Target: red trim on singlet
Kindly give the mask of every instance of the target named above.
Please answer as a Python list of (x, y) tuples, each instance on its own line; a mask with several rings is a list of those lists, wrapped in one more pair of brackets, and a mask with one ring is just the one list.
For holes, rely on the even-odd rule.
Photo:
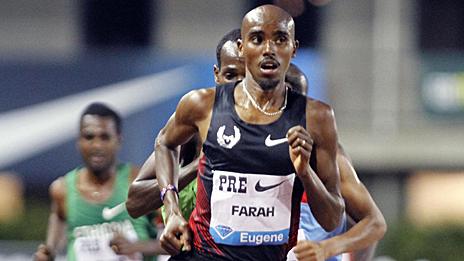
[[(297, 241), (297, 236), (299, 227), (300, 217), (300, 204), (299, 199), (295, 198), (293, 199), (292, 200), (292, 206), (290, 227), (289, 236), (289, 240), (287, 246), (287, 252), (296, 245)], [(303, 195), (305, 195), (304, 191), (303, 190)]]
[(196, 206), (190, 217), (189, 221), (189, 225), (192, 230), (193, 234), (193, 243), (197, 251), (207, 255), (212, 255), (211, 251), (214, 251), (214, 254), (224, 256), (223, 252), (220, 250), (214, 241), (209, 231), (209, 226), (211, 218), (210, 203), (207, 194), (200, 177), (204, 174), (206, 160), (206, 156), (203, 156), (200, 160), (198, 168), (197, 181), (197, 191)]
[(301, 201), (303, 203), (307, 203), (308, 201), (307, 202), (307, 197), (306, 192), (303, 192), (302, 198)]
[(201, 175), (199, 174), (203, 175), (205, 171), (206, 160), (206, 156), (204, 154), (200, 159), (199, 161), (198, 170), (197, 176)]

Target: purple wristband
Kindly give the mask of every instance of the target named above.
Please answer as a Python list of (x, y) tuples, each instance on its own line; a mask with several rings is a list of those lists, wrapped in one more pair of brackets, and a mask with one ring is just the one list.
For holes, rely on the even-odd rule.
[(163, 203), (165, 196), (166, 192), (168, 192), (170, 190), (175, 192), (178, 197), (178, 192), (177, 188), (173, 185), (171, 184), (169, 184), (161, 190), (160, 195), (161, 200)]

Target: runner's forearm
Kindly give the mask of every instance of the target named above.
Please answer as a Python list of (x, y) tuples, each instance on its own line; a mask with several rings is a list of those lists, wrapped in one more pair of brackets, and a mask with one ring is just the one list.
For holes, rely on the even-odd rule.
[(375, 216), (370, 216), (357, 223), (346, 232), (340, 235), (333, 237), (321, 242), (324, 246), (325, 251), (330, 255), (327, 256), (335, 256), (347, 252), (352, 252), (364, 249), (368, 247), (373, 243), (370, 242), (375, 242), (381, 239), (385, 233), (386, 229), (386, 225), (384, 221)]
[[(130, 187), (128, 199), (126, 203), (126, 206), (130, 215), (135, 218), (145, 215), (164, 205), (160, 198), (160, 191), (154, 171), (154, 164), (149, 164), (148, 165), (153, 165), (152, 175), (151, 179), (136, 179)], [(198, 158), (186, 166), (180, 169), (179, 186), (179, 191), (184, 188), (192, 181), (196, 178), (196, 173), (198, 165)], [(148, 171), (147, 166), (147, 162), (151, 161), (151, 156), (141, 169), (140, 175)], [(153, 163), (154, 163), (154, 156), (152, 159)]]
[(308, 203), (312, 210), (314, 215), (319, 223), (323, 226), (325, 230), (330, 231), (334, 229), (339, 225), (344, 209), (344, 202), (340, 194), (335, 191), (329, 191), (319, 178), (315, 172), (310, 168), (308, 168), (308, 175), (303, 176), (302, 180), (306, 193), (307, 193)]
[[(160, 191), (161, 190), (169, 185), (174, 185), (172, 186), (178, 187), (178, 163), (179, 153), (177, 147), (173, 149), (169, 148), (163, 144), (163, 137), (161, 133), (156, 142), (155, 149), (156, 153), (155, 162), (155, 171), (159, 186)], [(181, 213), (179, 206), (178, 197), (177, 192), (170, 190), (165, 192), (165, 196), (162, 200), (165, 206), (166, 213), (166, 217), (170, 217), (170, 213)]]
[(144, 241), (138, 241), (134, 243), (133, 243), (132, 247), (134, 252), (140, 252), (144, 254), (145, 255), (162, 255), (167, 254), (167, 250), (166, 252), (161, 246), (159, 241), (157, 240), (148, 240)]
[(65, 224), (55, 212), (52, 212), (49, 217), (48, 227), (47, 232), (46, 246), (48, 250), (49, 250), (53, 257), (55, 256), (57, 251), (58, 251), (58, 247), (64, 233)]
[(136, 218), (147, 214), (159, 208), (162, 204), (160, 197), (160, 190), (156, 178), (151, 180), (146, 180), (134, 181), (130, 187), (129, 191), (129, 195), (126, 203), (126, 207), (131, 217)]

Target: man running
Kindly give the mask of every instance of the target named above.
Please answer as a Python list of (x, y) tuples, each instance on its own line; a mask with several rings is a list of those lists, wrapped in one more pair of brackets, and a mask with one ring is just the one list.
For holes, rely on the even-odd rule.
[(159, 134), (156, 146), (156, 172), (167, 214), (167, 222), (161, 240), (163, 246), (170, 254), (178, 254), (182, 249), (190, 250), (188, 227), (178, 208), (177, 192), (177, 147), (196, 133), (200, 134), (206, 159), (204, 174), (198, 179), (197, 205), (190, 219), (194, 240), (194, 250), (185, 258), (199, 260), (212, 258), (266, 260), (284, 259), (290, 246), (295, 246), (299, 215), (299, 202), (304, 189), (310, 196), (308, 201), (318, 222), (327, 230), (335, 229), (341, 219), (344, 207), (339, 188), (339, 176), (336, 161), (337, 137), (334, 117), (331, 108), (322, 102), (307, 98), (286, 88), (284, 78), (291, 59), (296, 53), (297, 43), (294, 39), (294, 23), (292, 18), (280, 8), (270, 5), (265, 5), (252, 10), (245, 17), (242, 24), (242, 42), (238, 45), (245, 62), (246, 74), (244, 80), (240, 83), (193, 91), (182, 98), (174, 115)]
[(50, 186), (50, 193), (52, 201), (46, 244), (40, 245), (34, 256), (35, 260), (53, 260), (60, 240), (65, 233), (67, 240), (67, 260), (142, 260), (145, 254), (147, 258), (161, 252), (158, 242), (149, 239), (152, 226), (146, 217), (135, 219), (131, 218), (125, 209), (117, 206), (126, 199), (129, 185), (139, 170), (128, 163), (119, 163), (116, 158), (121, 142), (121, 118), (117, 113), (106, 105), (101, 103), (91, 103), (81, 114), (79, 127), (78, 148), (84, 162), (84, 166), (76, 168), (53, 182)]

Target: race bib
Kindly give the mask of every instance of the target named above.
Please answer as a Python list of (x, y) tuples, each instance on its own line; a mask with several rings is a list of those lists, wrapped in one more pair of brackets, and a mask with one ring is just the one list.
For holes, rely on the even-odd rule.
[(77, 261), (125, 261), (141, 261), (143, 256), (139, 253), (130, 256), (120, 255), (115, 254), (113, 250), (109, 247), (110, 241), (106, 239), (90, 238), (79, 238), (75, 240), (74, 249), (75, 255)]
[(247, 174), (223, 171), (213, 171), (213, 188), (211, 198), (211, 210), (210, 233), (216, 243), (231, 245), (243, 245), (247, 246), (266, 245), (280, 245), (288, 242), (291, 213), (291, 203), (293, 187), (295, 177), (294, 173), (285, 176), (281, 176), (258, 174)]
[(105, 261), (141, 261), (143, 258), (140, 252), (130, 256), (117, 255), (110, 247), (110, 241), (116, 232), (122, 234), (127, 239), (132, 242), (137, 241), (137, 235), (130, 221), (127, 220), (122, 222), (113, 222), (79, 227), (74, 230), (74, 233), (76, 237), (74, 244), (74, 252), (77, 261), (88, 261), (92, 260)]

